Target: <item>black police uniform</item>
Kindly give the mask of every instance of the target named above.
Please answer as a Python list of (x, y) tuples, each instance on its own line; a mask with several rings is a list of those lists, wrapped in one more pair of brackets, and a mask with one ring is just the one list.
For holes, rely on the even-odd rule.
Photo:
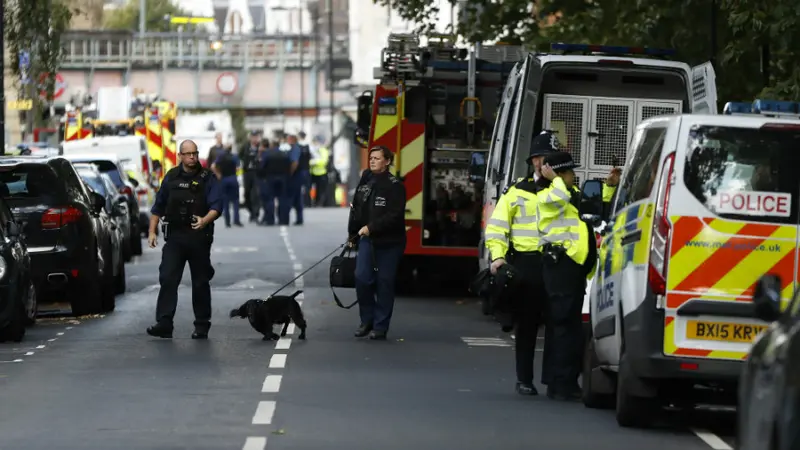
[(309, 207), (311, 206), (310, 190), (311, 185), (310, 168), (311, 153), (309, 144), (298, 144), (300, 151), (300, 157), (299, 157), (297, 170), (298, 174), (302, 176), (301, 185), (305, 188), (302, 199), (304, 206)]
[(290, 208), (289, 181), (291, 162), (288, 152), (282, 151), (277, 147), (265, 149), (262, 154), (259, 169), (259, 185), (260, 197), (265, 214), (261, 223), (265, 225), (274, 225), (276, 220), (275, 201), (278, 200), (278, 207), (277, 216), (279, 225), (289, 225)]
[(365, 170), (356, 191), (348, 223), (348, 234), (351, 242), (356, 242), (358, 231), (365, 225), (370, 231), (369, 236), (362, 236), (358, 243), (358, 256), (356, 262), (356, 289), (362, 326), (356, 331), (356, 337), (362, 337), (370, 334), (370, 339), (385, 339), (391, 320), (395, 297), (395, 280), (400, 261), (404, 252), (406, 241), (405, 219), (406, 193), (405, 187), (399, 179), (387, 172), (374, 175)]
[[(260, 211), (260, 206), (257, 182), (257, 173), (259, 165), (259, 160), (258, 156), (259, 150), (259, 146), (248, 145), (247, 149), (241, 153), (242, 165), (244, 171), (243, 175), (244, 189), (244, 205), (250, 212), (250, 222), (257, 222)], [(251, 132), (251, 136), (257, 136), (258, 132)]]
[(147, 329), (149, 335), (168, 338), (172, 337), (173, 321), (177, 306), (177, 292), (185, 265), (188, 261), (192, 280), (192, 303), (195, 317), (193, 339), (203, 339), (207, 337), (212, 311), (211, 304), (210, 281), (214, 274), (210, 259), (210, 252), (213, 239), (214, 224), (210, 223), (201, 230), (192, 230), (193, 215), (203, 217), (210, 211), (210, 200), (218, 203), (219, 199), (209, 199), (207, 193), (208, 183), (216, 183), (216, 179), (209, 169), (202, 168), (194, 173), (188, 173), (180, 165), (167, 172), (161, 187), (167, 198), (163, 220), (167, 223), (164, 229), (165, 244), (163, 248), (162, 259), (159, 269), (160, 290), (158, 296), (156, 310), (157, 324)]

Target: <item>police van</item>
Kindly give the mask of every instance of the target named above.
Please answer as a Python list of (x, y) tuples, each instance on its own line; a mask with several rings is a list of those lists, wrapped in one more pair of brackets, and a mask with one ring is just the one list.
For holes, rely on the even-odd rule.
[[(591, 334), (585, 349), (582, 383), (584, 405), (594, 408), (616, 406), (616, 419), (621, 426), (645, 426), (659, 406), (734, 402), (737, 380), (754, 339), (769, 325), (756, 319), (751, 299), (756, 282), (764, 273), (776, 273), (783, 279), (782, 302), (787, 303), (797, 286), (800, 177), (795, 176), (800, 163), (800, 103), (756, 100), (752, 105), (727, 104), (722, 115), (673, 115), (647, 119), (636, 127), (626, 160), (625, 169), (607, 218), (610, 225), (602, 232), (598, 270), (590, 289)], [(585, 181), (581, 211), (597, 215), (601, 209), (598, 195), (599, 181)]]
[[(663, 49), (573, 44), (551, 44), (551, 53), (531, 53), (516, 65), (508, 77), (497, 112), (485, 176), (483, 219), (484, 225), (490, 217), (497, 201), (505, 187), (526, 174), (528, 169), (525, 163), (533, 137), (545, 129), (554, 131), (564, 149), (569, 151), (580, 168), (576, 169), (576, 186), (583, 180), (606, 177), (611, 169), (627, 158), (626, 150), (636, 125), (642, 121), (654, 116), (679, 113), (717, 113), (715, 74), (710, 62), (692, 68), (685, 63), (666, 59), (675, 51)], [(482, 236), (479, 258), (482, 269), (487, 266), (488, 257)]]

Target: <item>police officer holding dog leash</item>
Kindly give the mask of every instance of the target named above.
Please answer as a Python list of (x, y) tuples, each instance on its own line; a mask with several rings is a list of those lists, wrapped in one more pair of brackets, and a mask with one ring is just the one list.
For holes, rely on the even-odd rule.
[[(491, 256), (491, 273), (496, 275), (507, 259), (517, 272), (516, 277), (521, 280), (507, 293), (502, 294), (511, 301), (512, 319), (516, 326), (515, 343), (517, 381), (516, 390), (520, 395), (538, 395), (533, 383), (534, 373), (534, 359), (539, 328), (547, 302), (547, 295), (542, 274), (542, 258), (537, 211), (538, 200), (537, 193), (547, 186), (548, 180), (541, 176), (540, 169), (545, 156), (558, 151), (558, 141), (550, 131), (544, 131), (534, 139), (527, 162), (532, 169), (529, 175), (508, 186), (499, 199), (485, 229), (485, 244)], [(546, 336), (542, 378), (542, 384), (548, 384), (550, 351), (550, 339)]]
[(200, 166), (197, 144), (190, 140), (184, 140), (179, 147), (180, 164), (166, 173), (152, 208), (148, 239), (151, 249), (157, 246), (157, 227), (160, 219), (164, 218), (164, 245), (159, 272), (160, 287), (156, 309), (156, 324), (146, 329), (149, 335), (162, 338), (171, 338), (173, 333), (173, 320), (177, 306), (177, 292), (185, 264), (189, 263), (192, 280), (192, 301), (195, 318), (192, 339), (207, 339), (212, 311), (211, 304), (210, 281), (214, 273), (210, 258), (210, 252), (213, 239), (214, 221), (220, 216), (223, 206), (219, 182), (213, 172)]

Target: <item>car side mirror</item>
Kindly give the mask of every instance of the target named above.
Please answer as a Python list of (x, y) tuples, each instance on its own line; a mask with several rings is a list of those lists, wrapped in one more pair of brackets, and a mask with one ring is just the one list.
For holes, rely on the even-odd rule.
[(136, 188), (138, 188), (140, 182), (133, 177), (129, 176), (128, 179), (131, 184)]
[(602, 193), (603, 185), (601, 181), (597, 180), (588, 180), (584, 182), (581, 193), (581, 199), (579, 211), (582, 216), (596, 216), (602, 219), (603, 213), (603, 208)]
[(106, 199), (101, 195), (95, 192), (90, 192), (91, 201), (92, 203), (92, 207), (95, 213), (100, 213), (106, 205)]
[(119, 217), (122, 217), (127, 215), (127, 210), (125, 202), (121, 201), (119, 201), (112, 206), (112, 215)]
[(782, 285), (780, 276), (773, 274), (765, 274), (757, 282), (754, 290), (753, 299), (755, 317), (766, 322), (773, 322), (781, 317), (781, 287)]

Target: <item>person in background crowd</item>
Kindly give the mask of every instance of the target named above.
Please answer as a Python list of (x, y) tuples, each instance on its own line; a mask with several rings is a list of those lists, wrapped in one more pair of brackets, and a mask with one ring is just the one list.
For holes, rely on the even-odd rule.
[(265, 140), (263, 144), (265, 149), (260, 155), (260, 163), (259, 167), (260, 181), (259, 189), (265, 214), (260, 224), (268, 226), (275, 225), (276, 219), (275, 203), (278, 202), (278, 225), (289, 225), (289, 214), (291, 206), (291, 199), (288, 192), (289, 177), (291, 166), (290, 154), (291, 146), (287, 143), (282, 144), (277, 141), (270, 143)]
[(222, 195), (224, 200), (223, 213), (226, 227), (231, 227), (230, 209), (232, 204), (233, 210), (233, 219), (234, 225), (242, 227), (239, 214), (239, 185), (236, 173), (241, 163), (237, 155), (233, 153), (232, 146), (228, 146), (223, 153), (219, 155), (211, 167), (217, 177), (221, 181)]
[(248, 146), (241, 152), (242, 166), (244, 172), (243, 176), (244, 188), (244, 206), (250, 211), (250, 222), (257, 222), (260, 211), (257, 181), (258, 153), (261, 132), (255, 131), (250, 132), (250, 141)]
[(316, 136), (311, 147), (312, 157), (310, 164), (311, 183), (314, 187), (316, 193), (313, 205), (317, 207), (323, 207), (326, 203), (328, 191), (328, 169), (330, 158), (330, 152), (323, 142), (322, 137)]
[(312, 157), (311, 149), (306, 137), (306, 133), (303, 131), (298, 131), (298, 146), (300, 149), (300, 160), (298, 166), (298, 170), (301, 177), (299, 181), (302, 189), (301, 198), (297, 201), (301, 201), (304, 207), (310, 207), (311, 205), (310, 191), (311, 187), (310, 164)]
[(223, 144), (223, 140), (222, 133), (215, 133), (215, 144), (210, 148), (206, 162), (205, 167), (210, 168), (212, 164), (216, 161), (220, 154), (226, 150)]
[[(303, 172), (301, 164), (303, 162), (301, 149), (298, 143), (297, 136), (291, 134), (287, 136), (287, 143), (289, 147), (288, 155), (291, 162), (290, 175), (288, 185), (288, 195), (290, 199), (290, 205), (296, 210), (296, 218), (295, 225), (303, 225), (303, 202), (302, 200), (304, 181), (308, 176), (308, 171)], [(308, 160), (310, 162), (310, 154)]]
[(348, 245), (358, 247), (358, 254), (356, 260), (356, 290), (359, 306), (361, 324), (355, 333), (355, 337), (363, 337), (368, 335), (370, 340), (385, 340), (390, 325), (395, 298), (395, 281), (400, 261), (406, 246), (405, 214), (406, 202), (406, 191), (402, 182), (387, 170), (395, 155), (387, 148), (382, 146), (372, 147), (369, 153), (369, 170), (364, 172), (353, 200), (348, 223)]

